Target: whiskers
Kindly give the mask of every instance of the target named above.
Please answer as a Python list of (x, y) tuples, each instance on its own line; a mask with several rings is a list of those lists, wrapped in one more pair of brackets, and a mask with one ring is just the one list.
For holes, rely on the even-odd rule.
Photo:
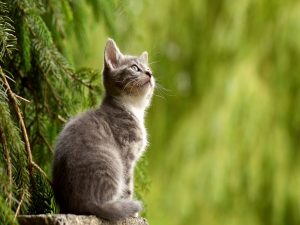
[(132, 86), (130, 90), (131, 93), (132, 88), (135, 84), (135, 79), (134, 79), (132, 80), (131, 80), (127, 83), (126, 84), (122, 89), (122, 91), (126, 91), (126, 88), (129, 87), (130, 84)]
[(156, 80), (156, 83), (154, 93), (153, 95), (158, 97), (164, 100), (166, 100), (166, 97), (164, 96), (173, 96), (175, 95), (171, 95), (171, 90), (168, 89), (164, 87), (159, 83)]
[[(138, 90), (137, 91), (139, 95), (139, 91), (138, 89), (141, 85), (142, 87), (142, 82), (141, 84), (142, 81), (138, 79), (132, 79), (128, 81), (122, 89), (122, 91), (127, 92), (128, 90), (128, 94), (131, 95), (132, 95), (134, 90)], [(124, 83), (125, 80), (121, 81)], [(129, 88), (130, 86), (130, 90)]]
[(158, 61), (151, 61), (153, 62), (149, 62), (148, 65), (150, 65), (160, 62)]
[[(145, 79), (141, 79), (137, 77), (133, 78), (131, 78), (129, 79), (128, 77), (121, 80), (115, 81), (118, 83), (122, 84), (122, 88), (121, 91), (126, 93), (130, 95), (140, 95), (142, 90), (141, 89), (145, 83)], [(153, 95), (161, 99), (166, 100), (167, 95), (168, 96), (175, 96), (173, 95), (172, 95), (172, 91), (166, 88), (162, 85), (159, 82), (156, 77), (155, 87)]]

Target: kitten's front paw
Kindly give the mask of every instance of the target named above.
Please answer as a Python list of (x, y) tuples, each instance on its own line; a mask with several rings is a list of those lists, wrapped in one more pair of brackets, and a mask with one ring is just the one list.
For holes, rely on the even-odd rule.
[(142, 202), (138, 200), (134, 200), (135, 204), (136, 202), (137, 208), (137, 209), (136, 213), (135, 213), (131, 216), (135, 218), (139, 217), (140, 213), (139, 212), (143, 210), (143, 203)]

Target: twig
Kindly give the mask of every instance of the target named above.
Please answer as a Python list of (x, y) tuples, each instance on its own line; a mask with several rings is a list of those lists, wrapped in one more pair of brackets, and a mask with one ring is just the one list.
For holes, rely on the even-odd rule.
[[(5, 75), (7, 79), (8, 79), (14, 83), (15, 83), (15, 80), (14, 80), (10, 77), (6, 75)], [(7, 71), (6, 70), (6, 72), (7, 72)]]
[(25, 193), (24, 191), (23, 193), (20, 200), (17, 208), (15, 213), (14, 220), (15, 221), (20, 211), (21, 207), (22, 204), (24, 199)]
[(50, 185), (52, 185), (52, 184), (51, 180), (50, 180), (45, 172), (33, 161), (32, 162), (32, 166), (36, 169), (43, 175)]
[(50, 151), (51, 152), (53, 153), (53, 149), (47, 140), (44, 136), (39, 130), (38, 133), (38, 134), (42, 140), (46, 145), (47, 147)]
[(12, 199), (12, 166), (11, 159), (7, 146), (7, 142), (4, 134), (0, 128), (0, 136), (4, 152), (4, 158), (6, 162), (7, 166), (7, 173), (9, 181), (8, 199), (8, 204), (11, 209)]
[(30, 144), (26, 128), (25, 123), (23, 119), (22, 113), (18, 105), (15, 94), (14, 93), (11, 89), (9, 84), (4, 73), (3, 72), (1, 66), (0, 68), (0, 73), (2, 77), (3, 82), (6, 87), (8, 95), (10, 99), (18, 118), (21, 128), (23, 136), (23, 140), (25, 145), (25, 149), (27, 154), (28, 162), (28, 167), (29, 173), (32, 178), (34, 177), (33, 172), (33, 168), (37, 169), (38, 171), (42, 173), (50, 184), (51, 186), (51, 182), (50, 180), (47, 176), (46, 174), (33, 160)]
[(27, 132), (23, 118), (22, 114), (19, 108), (15, 95), (11, 89), (9, 84), (4, 73), (3, 74), (2, 68), (0, 68), (0, 72), (2, 77), (3, 82), (6, 87), (8, 94), (8, 95), (10, 98), (20, 124), (23, 135), (24, 142), (25, 146), (26, 153), (27, 153), (29, 168), (28, 168), (31, 175), (32, 173), (32, 160), (33, 162), (32, 156), (30, 144)]
[(59, 106), (62, 106), (61, 100), (59, 96), (55, 91), (50, 83), (50, 82), (47, 77), (45, 79), (46, 83), (48, 86), (50, 90), (51, 91), (54, 98), (57, 102)]
[(66, 119), (60, 115), (59, 114), (57, 118), (62, 122), (65, 123), (67, 122), (67, 119)]
[(14, 93), (15, 97), (16, 97), (28, 103), (30, 103), (30, 100), (28, 100)]
[(68, 115), (68, 111), (67, 113), (66, 110), (63, 105), (60, 97), (55, 91), (52, 86), (50, 82), (47, 78), (46, 76), (45, 80), (52, 94), (52, 95), (56, 101), (57, 103), (62, 109), (66, 115)]

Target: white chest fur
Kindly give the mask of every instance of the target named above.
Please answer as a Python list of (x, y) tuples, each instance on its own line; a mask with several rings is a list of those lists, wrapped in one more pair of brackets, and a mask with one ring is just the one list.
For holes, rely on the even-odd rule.
[(140, 158), (143, 154), (146, 149), (146, 148), (148, 144), (147, 138), (147, 134), (143, 121), (136, 120), (138, 121), (139, 133), (139, 141), (133, 143), (131, 147), (131, 151), (134, 152), (135, 157), (134, 161), (136, 161), (140, 159)]
[(121, 96), (119, 100), (122, 105), (135, 116), (139, 127), (141, 131), (141, 141), (140, 141), (136, 143), (132, 146), (132, 150), (136, 153), (136, 160), (137, 160), (141, 157), (145, 150), (148, 144), (147, 138), (147, 134), (146, 129), (144, 123), (144, 118), (145, 110), (149, 105), (149, 100), (143, 97), (135, 97), (135, 98), (131, 96)]

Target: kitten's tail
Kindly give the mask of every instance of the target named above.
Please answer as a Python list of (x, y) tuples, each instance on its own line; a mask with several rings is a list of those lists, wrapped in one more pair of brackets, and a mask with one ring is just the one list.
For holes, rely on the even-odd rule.
[(91, 214), (93, 214), (101, 218), (102, 218), (113, 221), (130, 217), (133, 217), (134, 215), (142, 210), (142, 206), (141, 202), (132, 200), (117, 200), (98, 205), (100, 204), (95, 204), (89, 205), (91, 210), (89, 210)]

